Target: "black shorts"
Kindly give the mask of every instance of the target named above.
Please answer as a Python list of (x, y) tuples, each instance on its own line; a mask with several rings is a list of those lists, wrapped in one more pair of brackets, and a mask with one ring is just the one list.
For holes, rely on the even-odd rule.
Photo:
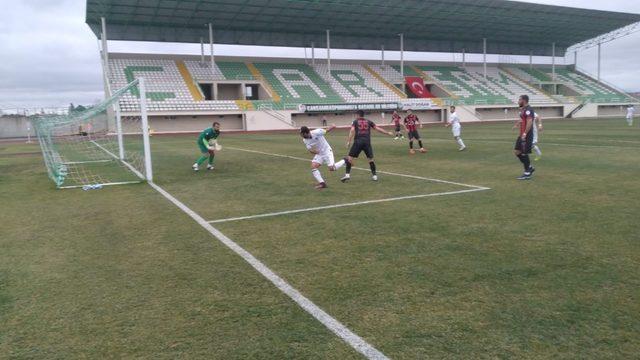
[(401, 127), (400, 125), (396, 125), (395, 128), (395, 132), (401, 132)]
[(518, 150), (519, 151), (523, 154), (530, 154), (532, 153), (533, 143), (533, 132), (529, 133), (524, 141), (523, 141), (521, 137), (518, 137), (515, 144), (514, 150)]
[(415, 131), (410, 131), (408, 135), (409, 139), (411, 139), (420, 140), (421, 138), (419, 133), (416, 129)]
[(369, 159), (373, 158), (373, 150), (370, 142), (366, 141), (356, 141), (352, 146), (350, 150), (348, 155), (354, 158), (358, 158), (360, 153), (364, 151), (365, 155)]

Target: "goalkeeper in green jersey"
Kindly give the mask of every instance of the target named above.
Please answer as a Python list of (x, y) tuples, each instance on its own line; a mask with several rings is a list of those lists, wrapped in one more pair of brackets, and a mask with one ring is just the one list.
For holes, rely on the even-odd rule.
[(202, 155), (197, 159), (196, 163), (194, 163), (192, 167), (194, 171), (198, 171), (200, 165), (208, 159), (208, 163), (207, 170), (213, 170), (214, 166), (215, 152), (221, 148), (217, 143), (217, 140), (220, 134), (220, 125), (218, 122), (214, 122), (212, 127), (206, 129), (202, 132), (200, 134), (197, 141), (198, 146)]

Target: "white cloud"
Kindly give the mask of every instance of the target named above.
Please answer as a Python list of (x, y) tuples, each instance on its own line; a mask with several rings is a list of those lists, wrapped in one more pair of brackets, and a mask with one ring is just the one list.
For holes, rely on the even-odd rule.
[[(26, 0), (20, 1), (0, 0), (3, 10), (0, 33), (0, 107), (15, 106), (26, 107), (57, 106), (66, 107), (69, 102), (80, 103), (91, 103), (102, 96), (103, 89), (97, 40), (84, 22), (86, 0)], [(628, 37), (603, 46), (602, 77), (629, 91), (640, 91), (640, 32)], [(569, 0), (539, 0), (531, 2), (627, 12), (640, 13), (640, 1), (617, 0), (599, 1)], [(199, 45), (169, 44), (123, 44), (113, 42), (112, 50), (128, 51), (143, 49), (150, 52), (164, 52), (199, 53)], [(380, 53), (373, 51), (345, 51), (333, 50), (332, 55), (338, 58), (351, 58), (378, 59)], [(597, 71), (595, 48), (580, 53), (579, 66), (592, 73)], [(216, 51), (222, 55), (254, 55), (258, 49), (251, 47), (240, 47), (219, 45)], [(259, 48), (260, 53), (275, 56), (288, 56), (304, 57), (303, 49), (273, 48)], [(453, 54), (428, 55), (409, 52), (406, 59), (439, 59), (443, 61), (453, 61)], [(388, 52), (386, 57), (390, 60), (398, 59), (397, 53)], [(318, 58), (324, 56), (323, 50), (317, 49)], [(567, 61), (572, 62), (574, 57), (568, 56)]]

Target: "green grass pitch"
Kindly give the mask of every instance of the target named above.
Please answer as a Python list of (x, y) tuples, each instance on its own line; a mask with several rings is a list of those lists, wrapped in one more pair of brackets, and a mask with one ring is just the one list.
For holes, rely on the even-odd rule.
[[(409, 156), (406, 142), (378, 136), (373, 139), (381, 181), (373, 183), (366, 171), (354, 170), (350, 184), (321, 168), (330, 188), (315, 192), (308, 162), (244, 151), (248, 150), (310, 159), (296, 133), (223, 135), (215, 171), (194, 173), (190, 167), (198, 155), (195, 136), (152, 137), (152, 148), (156, 183), (209, 221), (320, 207), (325, 209), (212, 224), (244, 248), (320, 307), (390, 358), (634, 358), (640, 351), (640, 186), (640, 127), (628, 127), (623, 119), (547, 122), (540, 141), (544, 154), (533, 181), (518, 182), (522, 167), (511, 152), (516, 135), (508, 123), (464, 126), (463, 135), (469, 151), (459, 153), (448, 129), (433, 126), (421, 130), (430, 153)], [(209, 233), (146, 184), (104, 188), (98, 191), (57, 190), (48, 178), (36, 144), (0, 143), (0, 358), (191, 358), (356, 359), (362, 356), (319, 323)], [(338, 159), (346, 151), (344, 130), (328, 136)], [(489, 188), (481, 191), (461, 192), (472, 188), (457, 183)], [(365, 202), (371, 203), (341, 207), (329, 206)], [(355, 166), (367, 168), (363, 158)], [(414, 175), (406, 178), (386, 173)], [(400, 197), (410, 199), (379, 202)]]

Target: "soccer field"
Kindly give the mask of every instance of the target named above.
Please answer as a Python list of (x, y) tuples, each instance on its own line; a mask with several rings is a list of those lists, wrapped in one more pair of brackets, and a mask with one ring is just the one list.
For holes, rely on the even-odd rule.
[[(380, 353), (395, 359), (443, 358), (634, 358), (640, 351), (640, 187), (640, 127), (629, 128), (623, 119), (546, 122), (541, 138), (542, 156), (532, 181), (516, 181), (523, 168), (511, 152), (516, 135), (509, 123), (466, 125), (462, 134), (469, 151), (459, 152), (448, 128), (426, 126), (422, 131), (429, 153), (409, 156), (407, 142), (376, 135), (373, 141), (380, 181), (371, 182), (366, 159), (358, 160), (350, 183), (339, 183), (342, 172), (330, 174), (321, 168), (330, 188), (316, 192), (307, 154), (298, 134), (223, 134), (215, 171), (194, 173), (190, 167), (198, 155), (195, 136), (152, 136), (154, 171), (157, 185), (238, 245), (296, 291)], [(57, 190), (48, 178), (37, 145), (0, 142), (0, 358), (300, 358), (337, 359), (362, 358), (361, 354), (298, 304), (191, 217), (147, 184), (113, 187), (95, 191)], [(345, 153), (346, 131), (338, 131), (327, 136), (338, 159)]]

